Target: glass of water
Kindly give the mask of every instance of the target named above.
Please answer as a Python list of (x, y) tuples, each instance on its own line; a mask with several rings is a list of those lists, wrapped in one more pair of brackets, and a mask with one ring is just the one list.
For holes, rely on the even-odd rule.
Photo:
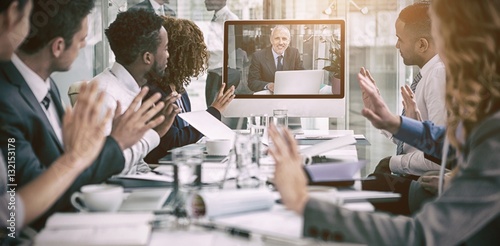
[(273, 122), (275, 125), (276, 126), (288, 127), (288, 121), (287, 110), (285, 109), (276, 109), (274, 110), (273, 111)]
[(269, 118), (267, 114), (262, 114), (264, 115), (252, 115), (248, 117), (247, 116), (247, 121), (248, 129), (250, 130), (250, 134), (257, 134), (261, 137), (263, 137), (266, 130), (267, 130)]

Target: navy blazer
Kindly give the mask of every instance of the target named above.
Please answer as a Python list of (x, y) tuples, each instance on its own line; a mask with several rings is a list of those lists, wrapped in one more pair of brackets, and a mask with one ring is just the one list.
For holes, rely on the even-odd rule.
[[(204, 135), (190, 125), (185, 126), (184, 120), (177, 115), (171, 127), (163, 137), (161, 138), (159, 146), (154, 149), (146, 156), (145, 161), (148, 163), (158, 163), (158, 160), (167, 155), (169, 150), (174, 148), (183, 146), (194, 143), (201, 139)], [(157, 92), (162, 93), (162, 100), (164, 100), (167, 96), (171, 94), (172, 90), (165, 91), (158, 87), (152, 84), (146, 84), (150, 89), (148, 93), (147, 98)], [(186, 112), (191, 112), (191, 107), (189, 97), (187, 92), (181, 93), (181, 100)], [(221, 113), (213, 107), (210, 107), (206, 110), (217, 119), (221, 120)]]
[[(10, 139), (14, 141), (15, 151), (15, 179), (18, 189), (33, 180), (46, 170), (51, 164), (63, 154), (64, 150), (62, 145), (56, 136), (42, 108), (24, 79), (12, 62), (0, 62), (0, 141), (4, 158), (7, 158), (7, 144)], [(54, 212), (73, 210), (70, 201), (71, 194), (80, 189), (83, 185), (103, 182), (109, 177), (122, 171), (125, 159), (117, 142), (111, 137), (107, 137), (104, 147), (95, 162), (79, 176), (69, 188), (49, 210), (31, 225), (38, 230), (44, 225), (47, 218)], [(52, 95), (56, 101), (61, 99), (56, 84), (51, 80), (51, 88), (56, 91)], [(62, 107), (57, 110), (62, 120)]]
[[(255, 91), (259, 91), (263, 90), (266, 84), (270, 83), (274, 83), (275, 74), (276, 70), (276, 65), (271, 46), (258, 51), (253, 54), (251, 63), (248, 74), (248, 86), (250, 90)], [(283, 70), (302, 70), (304, 69), (302, 61), (300, 57), (300, 53), (297, 49), (292, 47), (288, 47), (285, 51), (283, 62)]]
[[(145, 1), (139, 3), (131, 7), (130, 9), (144, 9), (148, 11), (155, 12), (155, 11), (149, 0), (145, 0)], [(165, 16), (169, 16), (176, 17), (176, 12), (172, 9), (165, 5), (163, 5), (165, 14)]]

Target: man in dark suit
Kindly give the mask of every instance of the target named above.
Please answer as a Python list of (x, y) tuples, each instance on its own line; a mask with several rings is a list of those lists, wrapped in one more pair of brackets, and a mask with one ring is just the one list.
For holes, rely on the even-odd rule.
[(176, 17), (176, 12), (172, 9), (167, 6), (167, 5), (171, 1), (167, 0), (146, 0), (144, 1), (139, 3), (131, 7), (131, 9), (144, 9), (149, 11), (154, 12), (159, 15), (169, 16)]
[[(58, 11), (52, 15), (44, 25), (40, 26), (38, 21), (32, 17), (36, 14), (45, 13), (46, 3), (41, 0), (34, 0), (30, 26), (30, 34), (11, 61), (6, 61), (0, 63), (0, 134), (0, 142), (5, 143), (14, 140), (15, 152), (15, 182), (19, 189), (39, 176), (57, 159), (66, 152), (62, 143), (68, 140), (62, 133), (62, 119), (64, 112), (59, 92), (56, 85), (49, 77), (52, 72), (68, 70), (81, 48), (85, 46), (85, 38), (87, 34), (87, 16), (94, 7), (94, 0), (74, 0), (58, 6)], [(44, 224), (48, 216), (55, 212), (71, 209), (69, 197), (83, 185), (102, 182), (112, 175), (119, 173), (123, 168), (124, 164), (123, 149), (132, 146), (149, 129), (162, 121), (163, 117), (146, 124), (150, 119), (144, 115), (155, 115), (162, 107), (154, 107), (148, 112), (148, 107), (152, 106), (155, 100), (144, 102), (138, 111), (130, 110), (120, 116), (116, 116), (113, 122), (113, 131), (106, 139), (103, 147), (96, 161), (82, 173), (78, 177), (65, 193), (44, 215), (31, 225), (39, 230)], [(140, 101), (147, 91), (143, 91), (136, 99)], [(7, 149), (2, 148), (4, 158), (8, 157)]]
[(276, 71), (285, 70), (304, 70), (298, 49), (289, 47), (290, 39), (290, 30), (284, 26), (277, 26), (272, 30), (270, 40), (271, 46), (263, 49), (254, 53), (250, 67), (248, 77), (248, 87), (253, 91), (259, 91), (267, 89), (272, 92), (274, 91), (274, 76)]

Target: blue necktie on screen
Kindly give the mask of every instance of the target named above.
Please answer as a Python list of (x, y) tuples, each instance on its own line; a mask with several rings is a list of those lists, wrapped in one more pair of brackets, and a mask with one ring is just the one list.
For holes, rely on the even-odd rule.
[[(410, 87), (413, 93), (415, 93), (415, 90), (418, 83), (421, 80), (422, 76), (420, 72), (414, 77), (414, 79)], [(399, 155), (403, 153), (403, 143), (402, 141), (398, 141), (397, 144), (397, 150), (396, 154)], [(404, 116), (405, 116), (405, 109), (403, 108), (401, 115)]]

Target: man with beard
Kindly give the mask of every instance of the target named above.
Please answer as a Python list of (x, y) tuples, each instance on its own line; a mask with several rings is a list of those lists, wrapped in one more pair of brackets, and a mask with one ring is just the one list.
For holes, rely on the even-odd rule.
[(254, 53), (249, 70), (248, 79), (248, 86), (250, 90), (255, 91), (268, 90), (274, 93), (274, 76), (276, 71), (287, 70), (304, 70), (298, 49), (289, 46), (291, 37), (289, 29), (284, 26), (275, 26), (271, 33), (270, 40), (271, 46), (263, 49)]
[[(112, 67), (107, 69), (93, 79), (100, 82), (100, 88), (105, 94), (105, 106), (114, 110), (120, 106), (115, 102), (120, 101), (121, 107), (128, 107), (132, 102), (135, 96), (147, 82), (145, 75), (162, 76), (167, 64), (168, 55), (168, 39), (167, 32), (162, 25), (163, 19), (152, 12), (132, 9), (118, 14), (116, 19), (105, 32), (116, 60)], [(147, 172), (151, 170), (143, 159), (149, 152), (158, 146), (161, 137), (165, 135), (172, 124), (174, 118), (166, 117), (179, 112), (178, 107), (173, 104), (179, 97), (175, 92), (165, 99), (165, 104), (170, 106), (161, 113), (165, 115), (166, 120), (153, 130), (148, 131), (139, 142), (124, 151), (125, 161), (125, 168), (121, 174), (131, 174), (139, 172)], [(109, 123), (106, 128), (109, 133), (112, 127)]]

